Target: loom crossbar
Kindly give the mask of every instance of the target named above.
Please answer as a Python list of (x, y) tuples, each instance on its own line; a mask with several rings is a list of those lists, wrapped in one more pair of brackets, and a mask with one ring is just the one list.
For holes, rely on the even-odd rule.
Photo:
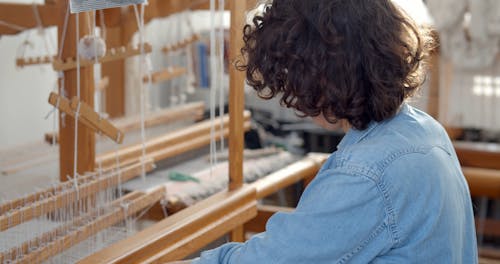
[(94, 221), (49, 244), (45, 248), (40, 248), (23, 257), (18, 263), (39, 263), (63, 251), (97, 233), (101, 230), (108, 228), (150, 206), (157, 202), (165, 196), (165, 189), (161, 187), (148, 194), (145, 194), (134, 200), (129, 203), (126, 211), (121, 208), (116, 208), (110, 212), (104, 215), (99, 217)]
[[(187, 73), (187, 69), (182, 67), (169, 67), (169, 68), (156, 72), (152, 73), (151, 76), (151, 82), (154, 84), (165, 81), (171, 80), (186, 74)], [(143, 83), (148, 83), (150, 78), (148, 74), (143, 77)]]
[[(193, 138), (195, 138), (201, 135), (207, 135), (210, 133), (211, 125), (211, 121), (204, 121), (186, 128), (149, 140), (145, 143), (146, 153), (152, 153), (171, 146), (183, 141), (187, 141)], [(135, 145), (124, 148), (118, 151), (119, 160), (127, 160), (136, 159), (142, 155), (142, 144)], [(96, 164), (100, 163), (104, 167), (112, 166), (116, 158), (117, 154), (114, 152), (108, 152), (96, 158)], [(229, 122), (229, 118), (226, 114), (223, 118), (224, 127), (228, 128)], [(250, 112), (245, 112), (244, 120), (247, 121), (250, 119)], [(220, 126), (217, 122), (217, 124), (215, 128), (217, 132), (220, 128)]]
[[(43, 214), (51, 212), (59, 208), (62, 208), (68, 205), (98, 192), (130, 180), (141, 174), (143, 164), (138, 163), (114, 172), (109, 175), (101, 177), (97, 179), (81, 185), (76, 189), (72, 189), (53, 196), (48, 197), (42, 200), (34, 202), (33, 204), (19, 209), (12, 212), (6, 213), (0, 216), (0, 231), (2, 231), (30, 220)], [(144, 164), (145, 171), (151, 171), (154, 167), (152, 162)]]
[[(50, 231), (43, 234), (29, 241), (24, 242), (21, 246), (13, 248), (3, 253), (0, 253), (0, 263), (3, 263), (8, 257), (20, 254), (25, 255), (29, 254), (30, 248), (40, 248), (45, 243), (49, 243), (54, 239), (54, 235), (59, 236), (66, 233), (71, 227), (83, 225), (85, 220), (89, 217), (96, 217), (104, 214), (105, 208), (102, 207), (97, 209), (93, 210), (87, 214), (78, 217), (69, 223)], [(110, 205), (112, 207), (118, 206), (122, 203), (131, 201), (143, 195), (140, 191), (136, 191), (128, 194), (118, 199), (113, 201)]]
[[(125, 47), (124, 46), (117, 49), (114, 48), (107, 51), (106, 55), (98, 59), (98, 63), (104, 63), (123, 59), (141, 54), (141, 49), (138, 47), (134, 48), (129, 46)], [(65, 71), (77, 68), (77, 62), (75, 58), (68, 58), (65, 60), (55, 59), (52, 64), (55, 71)], [(95, 60), (80, 59), (80, 67), (90, 66), (95, 64)], [(148, 53), (152, 52), (152, 45), (145, 43), (144, 46), (144, 52)]]

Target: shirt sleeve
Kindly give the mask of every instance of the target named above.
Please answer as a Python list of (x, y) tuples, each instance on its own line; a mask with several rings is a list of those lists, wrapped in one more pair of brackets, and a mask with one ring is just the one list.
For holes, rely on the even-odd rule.
[(371, 179), (365, 176), (352, 174), (345, 171), (328, 169), (321, 172), (305, 191), (295, 211), (288, 213), (277, 213), (270, 218), (266, 226), (266, 232), (257, 235), (244, 243), (229, 243), (215, 249), (202, 253), (200, 258), (192, 263), (199, 264), (236, 263), (240, 264), (261, 263), (341, 263), (356, 260), (355, 263), (367, 263), (387, 248), (390, 240), (390, 233), (387, 226), (387, 217), (383, 198), (376, 183)]

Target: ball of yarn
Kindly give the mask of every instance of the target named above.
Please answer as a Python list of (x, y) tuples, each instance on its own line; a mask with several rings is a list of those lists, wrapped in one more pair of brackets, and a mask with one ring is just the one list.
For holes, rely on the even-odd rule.
[(80, 39), (78, 46), (79, 53), (82, 58), (89, 60), (93, 60), (97, 57), (98, 58), (100, 58), (104, 56), (106, 52), (106, 45), (104, 40), (100, 37), (87, 35)]

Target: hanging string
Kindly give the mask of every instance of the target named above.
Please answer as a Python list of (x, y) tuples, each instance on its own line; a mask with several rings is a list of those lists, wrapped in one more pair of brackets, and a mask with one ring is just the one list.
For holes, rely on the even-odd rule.
[(101, 34), (102, 37), (106, 42), (107, 38), (107, 33), (105, 21), (105, 15), (103, 9), (99, 10), (100, 18)]
[[(140, 110), (141, 132), (142, 149), (141, 166), (141, 176), (144, 181), (146, 176), (145, 168), (146, 148), (145, 117), (145, 93), (144, 86), (142, 81), (140, 81)], [(144, 76), (144, 72), (145, 62), (146, 61), (144, 51), (144, 4), (141, 4), (141, 8), (140, 13), (136, 5), (133, 5), (139, 32), (140, 61), (139, 64), (139, 72), (141, 77)]]
[(218, 45), (219, 51), (218, 55), (219, 57), (219, 73), (217, 77), (219, 78), (219, 104), (220, 126), (220, 151), (222, 152), (224, 149), (224, 124), (223, 120), (224, 108), (224, 99), (225, 95), (224, 90), (224, 48), (225, 40), (224, 35), (225, 37), (224, 20), (224, 14), (225, 0), (219, 0), (219, 41)]
[(210, 172), (211, 178), (213, 175), (213, 168), (217, 161), (216, 149), (215, 134), (215, 103), (217, 80), (216, 76), (217, 70), (216, 47), (215, 21), (215, 0), (210, 0), (210, 38), (210, 78), (210, 129)]
[[(77, 109), (74, 114), (75, 116), (75, 121), (74, 125), (75, 127), (74, 148), (74, 159), (73, 176), (76, 180), (77, 176), (77, 172), (78, 150), (78, 124), (79, 118), (80, 102), (77, 107)], [(80, 100), (80, 62), (79, 49), (76, 49), (76, 55), (77, 69), (76, 67), (77, 73), (77, 99)], [(76, 27), (76, 43), (80, 42), (79, 41), (80, 30), (79, 29), (79, 13), (75, 13)]]
[(3, 20), (0, 20), (0, 25), (19, 31), (19, 32), (22, 31), (28, 30), (28, 28), (24, 27), (11, 23), (7, 22)]
[(32, 4), (32, 7), (36, 23), (37, 23), (37, 29), (39, 34), (42, 35), (42, 39), (43, 38), (47, 56), (49, 53), (50, 55), (50, 51), (54, 45), (50, 38), (47, 37), (41, 18), (37, 5), (36, 5), (34, 1)]

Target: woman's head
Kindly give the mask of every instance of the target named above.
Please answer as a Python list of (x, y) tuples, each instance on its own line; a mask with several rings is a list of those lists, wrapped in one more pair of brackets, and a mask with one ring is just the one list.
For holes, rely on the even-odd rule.
[(323, 114), (330, 123), (345, 118), (355, 129), (364, 129), (370, 121), (381, 121), (391, 117), (396, 113), (403, 100), (413, 95), (423, 80), (421, 65), (426, 51), (427, 37), (420, 32), (410, 19), (389, 0), (276, 0), (266, 7), (263, 14), (255, 17), (252, 25), (246, 25), (244, 29), (244, 46), (241, 51), (246, 58), (245, 64), (240, 69), (246, 70), (248, 83), (264, 98), (280, 96), (282, 104), (295, 109), (305, 116), (317, 116)]

